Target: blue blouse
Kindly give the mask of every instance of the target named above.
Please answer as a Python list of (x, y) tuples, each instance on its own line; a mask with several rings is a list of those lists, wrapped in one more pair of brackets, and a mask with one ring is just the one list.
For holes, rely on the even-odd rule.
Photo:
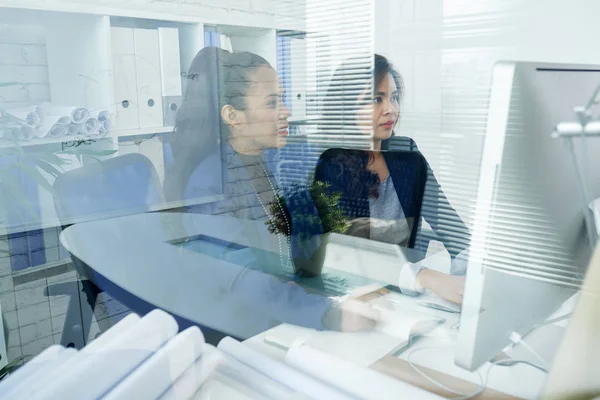
[(371, 220), (370, 225), (370, 238), (377, 241), (407, 246), (410, 235), (410, 229), (390, 175), (386, 180), (380, 183), (378, 192), (379, 194), (378, 198), (369, 197), (370, 216)]

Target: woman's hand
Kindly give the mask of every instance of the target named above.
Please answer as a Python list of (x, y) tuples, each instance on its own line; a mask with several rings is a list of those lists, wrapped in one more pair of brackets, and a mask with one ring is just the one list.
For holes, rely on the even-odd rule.
[(452, 275), (447, 274), (428, 269), (422, 269), (417, 276), (418, 283), (424, 288), (430, 290), (445, 300), (458, 304), (462, 304), (465, 281), (465, 277)]
[(375, 326), (381, 317), (379, 312), (373, 308), (370, 304), (360, 301), (349, 299), (344, 301), (340, 304), (341, 312), (340, 331), (347, 332), (368, 331), (373, 330)]

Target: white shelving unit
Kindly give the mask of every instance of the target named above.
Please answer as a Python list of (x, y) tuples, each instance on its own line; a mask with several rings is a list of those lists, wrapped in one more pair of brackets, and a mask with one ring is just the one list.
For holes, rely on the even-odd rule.
[(272, 66), (276, 65), (276, 29), (249, 28), (245, 27), (224, 25), (217, 25), (217, 32), (226, 35), (230, 38), (234, 52), (239, 51), (248, 51), (259, 55), (266, 59)]
[[(115, 83), (114, 58), (111, 28), (120, 27), (151, 30), (165, 27), (178, 29), (179, 37), (180, 71), (185, 72), (198, 51), (204, 46), (204, 22), (181, 22), (170, 20), (157, 20), (133, 18), (129, 16), (88, 14), (30, 9), (7, 8), (0, 5), (0, 23), (38, 25), (45, 29), (50, 93), (51, 101), (60, 104), (72, 104), (93, 110), (108, 109), (113, 116), (123, 100), (115, 96)], [(234, 51), (249, 51), (261, 55), (273, 65), (276, 65), (276, 30), (272, 28), (249, 27), (226, 25), (216, 25), (217, 31), (230, 37)], [(154, 130), (167, 131), (171, 125), (158, 125), (154, 127), (140, 127), (138, 133), (135, 129), (118, 129), (110, 133), (112, 137), (143, 135)], [(46, 138), (20, 142), (24, 145), (60, 142), (60, 138)], [(156, 65), (156, 69), (160, 72), (160, 65)], [(161, 99), (152, 99), (157, 103)]]
[[(263, 20), (265, 26), (257, 26), (260, 20), (250, 21), (233, 14), (238, 22), (243, 20), (252, 26), (239, 26), (220, 24), (211, 15), (204, 19), (197, 16), (166, 14), (155, 12), (132, 13), (128, 8), (90, 6), (88, 14), (85, 7), (67, 7), (65, 2), (56, 1), (57, 10), (48, 9), (48, 4), (31, 6), (32, 0), (23, 2), (23, 8), (11, 7), (0, 4), (0, 24), (36, 26), (44, 29), (50, 99), (52, 103), (75, 105), (93, 110), (107, 109), (115, 120), (124, 100), (119, 94), (123, 81), (117, 81), (118, 73), (115, 69), (115, 28), (139, 30), (145, 34), (163, 28), (177, 28), (178, 35), (182, 93), (185, 88), (185, 73), (198, 51), (204, 47), (205, 24), (230, 37), (233, 51), (250, 51), (262, 56), (276, 66), (276, 30), (271, 21)], [(129, 129), (118, 129), (118, 119), (115, 129), (103, 138), (99, 136), (72, 136), (35, 139), (17, 142), (18, 146), (37, 152), (55, 152), (61, 149), (60, 144), (79, 140), (102, 139), (93, 144), (94, 148), (115, 150), (114, 156), (134, 151), (142, 151), (141, 140), (156, 140), (156, 136), (165, 136), (173, 132), (174, 121), (157, 118), (156, 126), (140, 124)], [(52, 197), (41, 188), (39, 202), (36, 206), (41, 208), (41, 227), (59, 226)], [(149, 157), (159, 172), (165, 169), (162, 153), (153, 144)], [(152, 100), (156, 106), (163, 104), (160, 82), (153, 82), (160, 92), (153, 92)], [(0, 234), (17, 229), (26, 229), (24, 225), (20, 227), (8, 226), (0, 221)], [(129, 77), (129, 82), (135, 78), (138, 91), (146, 84), (144, 76)], [(0, 149), (16, 146), (13, 141), (0, 138)], [(160, 79), (161, 62), (157, 62), (145, 70), (155, 68), (158, 72), (153, 79)], [(150, 100), (142, 97), (138, 102), (141, 106)], [(172, 208), (175, 204), (165, 204), (163, 209)], [(81, 166), (75, 164), (68, 170)], [(135, 18), (137, 14), (144, 18)]]
[(111, 136), (121, 139), (122, 138), (129, 138), (133, 139), (142, 137), (150, 135), (167, 134), (173, 133), (174, 129), (174, 126), (164, 126), (160, 127), (156, 127), (144, 128), (130, 130), (126, 130), (116, 131), (112, 132)]

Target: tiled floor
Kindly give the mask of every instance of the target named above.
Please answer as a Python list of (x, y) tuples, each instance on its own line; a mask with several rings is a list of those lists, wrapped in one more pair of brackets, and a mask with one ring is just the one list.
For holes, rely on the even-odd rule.
[[(22, 284), (14, 285), (10, 265), (8, 270), (0, 257), (0, 297), (6, 334), (7, 354), (9, 362), (22, 355), (34, 356), (53, 344), (60, 344), (66, 315), (70, 299), (70, 295), (47, 296), (47, 285), (63, 284), (74, 285), (78, 289), (73, 292), (80, 294), (79, 304), (86, 303), (85, 297), (81, 290), (81, 285), (74, 270), (50, 277), (36, 279)], [(95, 316), (93, 317), (88, 340), (93, 340), (100, 332), (100, 325), (105, 329), (113, 325), (129, 313), (128, 309), (106, 293), (102, 293), (98, 297)]]

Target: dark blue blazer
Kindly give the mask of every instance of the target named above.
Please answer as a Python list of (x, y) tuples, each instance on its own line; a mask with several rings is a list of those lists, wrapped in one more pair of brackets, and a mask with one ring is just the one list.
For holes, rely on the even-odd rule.
[[(470, 232), (460, 217), (450, 205), (425, 158), (419, 151), (414, 141), (406, 137), (394, 137), (390, 146), (386, 142), (386, 147), (395, 149), (383, 151), (383, 155), (389, 169), (391, 178), (406, 218), (414, 218), (408, 247), (415, 247), (425, 251), (430, 240), (435, 239), (442, 241), (453, 258), (467, 248), (470, 240)], [(376, 179), (367, 171), (358, 177), (352, 165), (348, 165), (349, 156), (360, 161), (354, 166), (364, 170), (368, 161), (368, 151), (336, 148), (325, 151), (320, 157), (315, 173), (315, 179), (330, 184), (330, 192), (341, 192), (340, 206), (349, 219), (370, 217), (369, 194), (364, 184), (369, 179)], [(421, 216), (433, 229), (435, 236), (429, 237), (421, 232)], [(364, 185), (355, 185), (357, 177)]]

